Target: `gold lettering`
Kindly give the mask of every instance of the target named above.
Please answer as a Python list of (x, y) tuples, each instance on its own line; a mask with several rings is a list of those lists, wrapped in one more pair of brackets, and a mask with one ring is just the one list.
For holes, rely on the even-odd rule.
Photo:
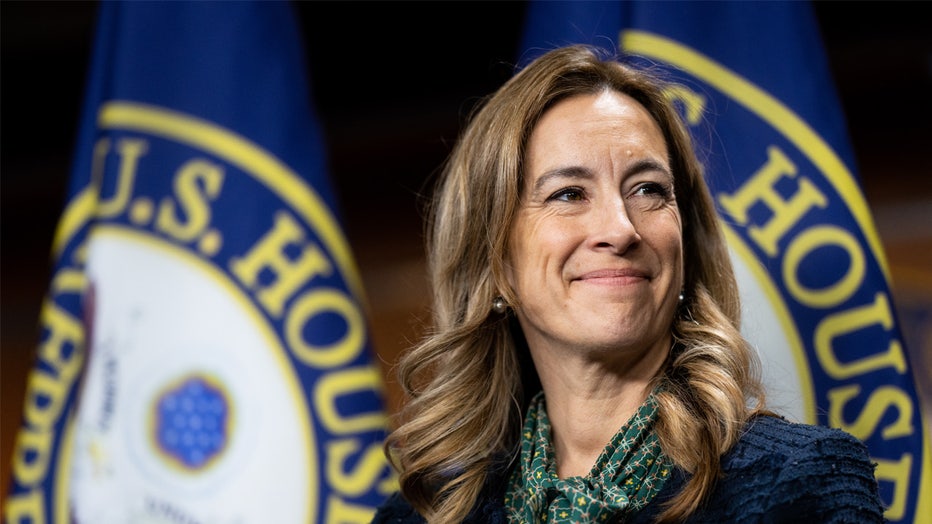
[(59, 380), (36, 368), (30, 374), (28, 380), (24, 410), (24, 419), (32, 428), (43, 430), (50, 430), (61, 414), (67, 394), (69, 384)]
[(101, 199), (98, 203), (97, 212), (98, 217), (112, 217), (120, 214), (126, 207), (133, 189), (139, 158), (147, 152), (147, 142), (139, 139), (122, 139), (117, 144), (117, 150), (120, 157), (120, 167), (114, 194), (110, 200)]
[[(68, 390), (80, 372), (83, 361), (84, 332), (82, 323), (68, 312), (61, 308), (50, 298), (45, 301), (41, 315), (41, 322), (46, 331), (46, 336), (39, 346), (38, 356), (55, 371), (55, 376), (51, 376), (46, 372), (37, 368), (31, 371), (28, 383), (24, 415), (26, 422), (36, 429), (50, 430), (61, 414)], [(69, 292), (79, 293), (83, 288), (85, 279), (79, 271), (65, 269), (58, 272), (53, 279), (50, 287), (55, 294)]]
[(707, 102), (707, 98), (701, 94), (682, 85), (668, 87), (664, 90), (664, 94), (667, 99), (674, 103), (679, 102), (683, 108), (683, 112), (686, 122), (691, 125), (695, 125), (701, 121)]
[[(38, 357), (47, 365), (48, 369), (34, 368), (29, 375), (24, 405), (24, 421), (27, 427), (19, 428), (13, 460), (13, 473), (21, 484), (33, 484), (42, 480), (47, 473), (54, 425), (60, 419), (68, 392), (80, 372), (83, 361), (84, 330), (80, 321), (56, 304), (53, 298), (48, 298), (43, 305), (41, 320), (46, 336), (39, 346)], [(50, 285), (50, 292), (53, 297), (63, 294), (80, 294), (85, 286), (86, 278), (80, 270), (62, 269), (54, 275)]]
[(49, 431), (21, 428), (18, 433), (14, 453), (12, 467), (13, 475), (21, 485), (34, 485), (40, 482), (47, 475), (51, 451), (53, 433)]
[(27, 493), (14, 495), (7, 498), (5, 506), (5, 522), (12, 524), (16, 524), (22, 522), (29, 522), (33, 524), (45, 524), (46, 520), (44, 510), (43, 493), (38, 490), (32, 490)]
[[(210, 221), (211, 213), (208, 201), (216, 198), (220, 191), (224, 175), (223, 169), (219, 166), (200, 159), (196, 159), (187, 162), (179, 169), (174, 181), (174, 192), (178, 199), (178, 203), (187, 219), (186, 221), (179, 217), (174, 200), (168, 196), (161, 201), (156, 224), (158, 229), (183, 242), (190, 242), (201, 236)], [(203, 184), (203, 192), (198, 185)]]
[(350, 503), (341, 498), (331, 494), (327, 500), (327, 515), (325, 520), (326, 524), (367, 524), (371, 521), (375, 513), (375, 508)]
[[(285, 302), (305, 283), (315, 275), (330, 275), (333, 267), (316, 244), (307, 242), (300, 226), (295, 219), (285, 212), (280, 212), (276, 214), (273, 228), (263, 236), (247, 255), (230, 261), (230, 270), (246, 287), (256, 291), (256, 297), (271, 314), (279, 316), (283, 313)], [(260, 289), (257, 288), (260, 272), (264, 269), (270, 270), (274, 276), (274, 282)], [(290, 245), (301, 247), (301, 254), (294, 260), (288, 259), (284, 249)]]
[[(365, 326), (363, 316), (351, 299), (339, 290), (320, 288), (308, 292), (302, 295), (289, 310), (285, 324), (285, 335), (289, 345), (297, 358), (313, 367), (335, 367), (348, 362), (355, 358), (363, 347), (365, 331)], [(345, 321), (347, 327), (345, 336), (329, 346), (313, 346), (307, 343), (303, 336), (303, 329), (309, 319), (316, 315), (327, 311), (335, 313)]]
[(362, 391), (371, 391), (382, 392), (381, 373), (374, 366), (367, 366), (340, 370), (327, 374), (317, 383), (313, 397), (316, 410), (324, 427), (333, 433), (344, 435), (357, 432), (362, 432), (383, 429), (387, 427), (387, 418), (378, 406), (374, 406), (374, 411), (350, 416), (343, 416), (337, 407), (338, 401), (341, 395)]
[(387, 465), (380, 441), (370, 443), (352, 471), (345, 470), (343, 466), (348, 463), (348, 459), (359, 452), (361, 444), (358, 439), (335, 440), (327, 446), (328, 451), (327, 455), (326, 476), (331, 485), (342, 494), (353, 496), (358, 496), (364, 493), (376, 480), (385, 469)]
[(768, 162), (749, 179), (734, 195), (720, 194), (719, 200), (723, 208), (741, 225), (745, 225), (749, 222), (748, 211), (756, 203), (761, 202), (772, 210), (774, 216), (763, 227), (751, 226), (748, 231), (751, 238), (771, 257), (776, 255), (779, 240), (799, 218), (814, 206), (825, 207), (828, 202), (825, 196), (806, 178), (799, 178), (798, 190), (791, 199), (785, 200), (773, 187), (779, 179), (786, 176), (796, 177), (797, 173), (795, 165), (775, 145), (767, 148)]
[[(67, 311), (61, 308), (50, 298), (44, 302), (41, 314), (41, 323), (47, 330), (46, 338), (41, 342), (38, 352), (40, 357), (50, 365), (61, 378), (62, 382), (71, 383), (80, 372), (83, 360), (84, 328), (82, 322)], [(83, 288), (87, 278), (79, 271), (64, 268), (58, 272), (53, 279), (50, 287), (55, 294), (68, 291), (78, 294)]]
[(377, 487), (377, 491), (379, 494), (387, 496), (399, 490), (398, 478), (397, 471), (392, 467), (388, 467), (389, 475), (380, 482)]
[(887, 507), (884, 513), (884, 517), (891, 522), (901, 520), (905, 514), (907, 498), (909, 491), (910, 476), (912, 461), (912, 454), (904, 453), (899, 461), (894, 461), (879, 459), (872, 457), (877, 463), (877, 467), (875, 471), (876, 477), (880, 482), (886, 481), (893, 483), (894, 491), (893, 499)]
[[(808, 229), (793, 239), (786, 252), (783, 267), (783, 278), (792, 296), (802, 303), (812, 307), (827, 308), (841, 303), (851, 297), (863, 280), (866, 270), (864, 253), (858, 241), (847, 231), (836, 226), (817, 226)], [(797, 278), (798, 268), (802, 260), (817, 247), (833, 244), (845, 249), (851, 262), (847, 271), (838, 282), (831, 286), (816, 290), (804, 287)]]
[(828, 394), (830, 403), (829, 416), (830, 425), (844, 430), (862, 440), (866, 440), (875, 430), (887, 407), (896, 407), (898, 415), (895, 421), (883, 429), (882, 436), (887, 440), (908, 435), (912, 433), (914, 429), (911, 423), (913, 412), (913, 405), (909, 396), (901, 389), (891, 386), (881, 386), (872, 391), (862, 412), (852, 424), (848, 424), (843, 418), (842, 414), (845, 404), (860, 393), (860, 388), (857, 384), (831, 389)]
[(841, 334), (850, 333), (873, 324), (879, 324), (888, 330), (892, 329), (894, 321), (889, 302), (884, 294), (878, 292), (872, 304), (833, 314), (823, 319), (816, 328), (814, 338), (816, 354), (823, 369), (833, 378), (844, 379), (886, 367), (891, 367), (901, 374), (907, 372), (907, 362), (900, 343), (893, 339), (884, 353), (866, 357), (845, 364), (836, 358), (832, 341)]

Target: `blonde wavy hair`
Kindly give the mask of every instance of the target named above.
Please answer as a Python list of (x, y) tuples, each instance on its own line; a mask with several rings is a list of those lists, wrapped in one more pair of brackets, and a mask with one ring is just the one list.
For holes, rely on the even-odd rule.
[(385, 444), (386, 455), (399, 472), (400, 492), (428, 522), (460, 522), (469, 514), (495, 470), (503, 477), (519, 446), (523, 413), (531, 396), (540, 389), (522, 334), (513, 314), (501, 315), (490, 311), (493, 298), (502, 294), (510, 304), (517, 301), (505, 278), (507, 240), (520, 200), (528, 138), (541, 116), (557, 102), (573, 96), (611, 89), (629, 95), (643, 105), (660, 126), (668, 146), (678, 208), (682, 214), (685, 269), (684, 300), (670, 326), (676, 343), (654, 384), (663, 384), (656, 430), (666, 455), (692, 475), (683, 489), (666, 507), (660, 521), (678, 521), (697, 509), (720, 473), (720, 456), (736, 442), (747, 419), (764, 408), (756, 355), (740, 333), (740, 305), (736, 281), (713, 203), (688, 134), (673, 105), (664, 95), (664, 83), (644, 68), (636, 68), (601, 49), (578, 45), (551, 50), (526, 66), (479, 106), (454, 148), (442, 172), (427, 212), (427, 254), (433, 293), (433, 327), (423, 340), (399, 359), (397, 373), (407, 399)]

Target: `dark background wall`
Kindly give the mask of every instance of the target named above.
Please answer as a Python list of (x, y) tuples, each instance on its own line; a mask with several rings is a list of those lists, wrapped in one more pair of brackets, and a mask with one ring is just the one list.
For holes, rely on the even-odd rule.
[[(510, 75), (525, 6), (523, 2), (300, 2), (298, 6), (305, 35), (314, 96), (324, 128), (332, 176), (338, 191), (346, 231), (368, 292), (374, 345), (388, 372), (396, 354), (421, 332), (426, 303), (417, 194), (445, 157), (469, 109), (482, 96), (495, 89)], [(0, 197), (0, 370), (0, 496), (6, 491), (11, 450), (20, 415), (26, 377), (38, 340), (38, 311), (47, 286), (52, 235), (62, 208), (94, 23), (96, 2), (0, 1), (0, 96)], [(915, 368), (926, 391), (932, 382), (932, 171), (932, 36), (923, 2), (820, 2), (815, 3), (830, 62), (848, 121), (862, 183), (890, 263), (896, 300)], [(400, 400), (388, 374), (390, 409)]]

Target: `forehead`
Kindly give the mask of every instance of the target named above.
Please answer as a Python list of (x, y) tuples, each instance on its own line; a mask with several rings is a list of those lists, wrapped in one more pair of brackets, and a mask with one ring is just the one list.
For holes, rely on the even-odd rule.
[(597, 158), (607, 158), (625, 156), (650, 156), (659, 161), (667, 159), (667, 145), (660, 127), (649, 112), (638, 101), (626, 94), (612, 90), (607, 90), (596, 93), (575, 95), (560, 101), (546, 111), (534, 127), (529, 138), (527, 153), (528, 168), (532, 172), (539, 168), (547, 169), (540, 163), (555, 162), (590, 162)]
[(578, 94), (559, 100), (545, 111), (535, 125), (531, 135), (537, 134), (542, 130), (553, 126), (566, 127), (567, 125), (608, 124), (615, 122), (619, 125), (630, 125), (635, 124), (648, 125), (659, 131), (659, 127), (652, 116), (644, 106), (630, 95), (610, 89), (606, 89), (598, 92)]

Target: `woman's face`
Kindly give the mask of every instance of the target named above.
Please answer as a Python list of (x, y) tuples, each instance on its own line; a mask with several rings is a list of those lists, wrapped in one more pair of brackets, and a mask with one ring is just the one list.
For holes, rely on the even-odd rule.
[(670, 326), (683, 281), (682, 225), (673, 190), (674, 184), (663, 134), (646, 110), (631, 97), (611, 90), (592, 95), (580, 95), (559, 102), (545, 113), (530, 135), (521, 203), (510, 235), (507, 276), (520, 301), (515, 310), (530, 346), (604, 350), (667, 351), (670, 346)]

